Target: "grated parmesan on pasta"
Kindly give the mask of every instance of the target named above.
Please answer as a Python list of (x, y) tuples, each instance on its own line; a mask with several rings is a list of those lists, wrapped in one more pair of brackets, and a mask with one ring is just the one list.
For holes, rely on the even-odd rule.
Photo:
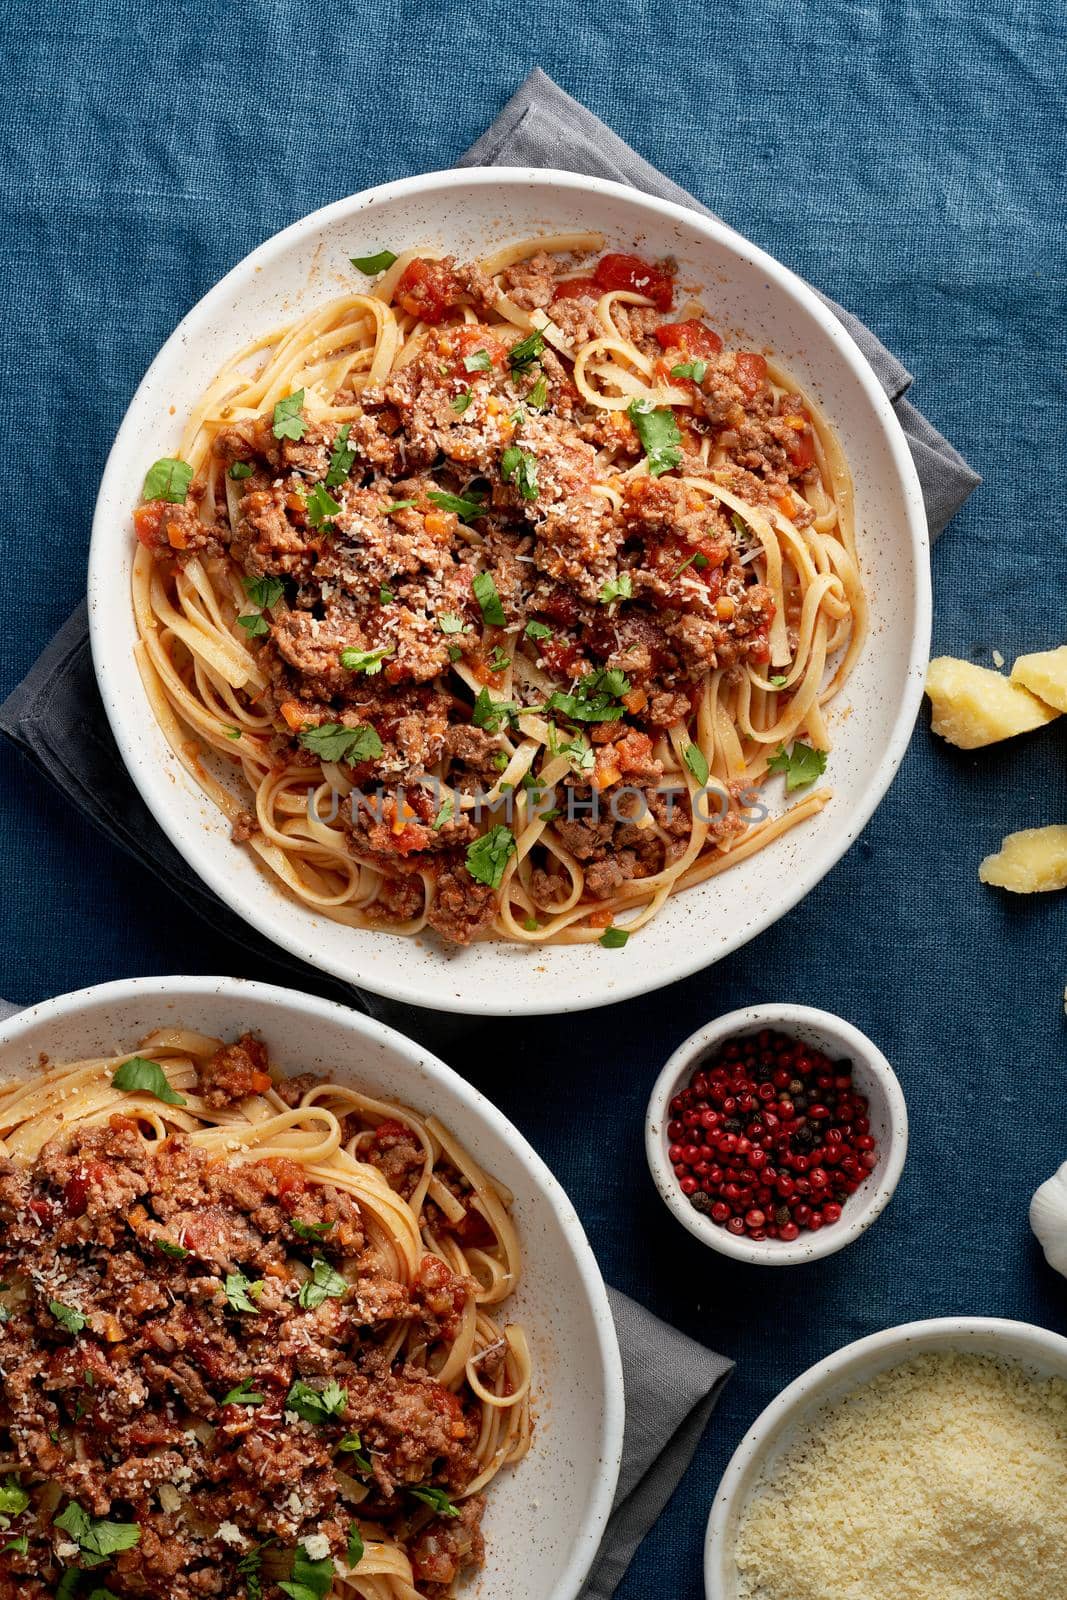
[(818, 1411), (762, 1478), (742, 1516), (736, 1544), (739, 1600), (1067, 1600), (1067, 1381), (1035, 1378), (1017, 1364), (979, 1355), (929, 1352), (891, 1369)]

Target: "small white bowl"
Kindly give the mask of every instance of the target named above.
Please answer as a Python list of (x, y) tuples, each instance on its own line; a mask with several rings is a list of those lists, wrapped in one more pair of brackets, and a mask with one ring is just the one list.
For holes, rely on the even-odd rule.
[(760, 1415), (731, 1458), (719, 1486), (707, 1525), (704, 1554), (705, 1600), (739, 1600), (735, 1546), (741, 1516), (764, 1471), (771, 1467), (818, 1409), (841, 1398), (876, 1375), (926, 1351), (954, 1351), (1016, 1359), (1039, 1377), (1056, 1376), (1067, 1379), (1067, 1339), (1040, 1327), (1006, 1319), (978, 1317), (947, 1317), (902, 1324), (850, 1343), (807, 1370), (779, 1394)]
[[(646, 1118), (646, 1154), (652, 1177), (664, 1202), (688, 1231), (711, 1248), (736, 1259), (760, 1265), (785, 1266), (801, 1264), (833, 1254), (861, 1235), (877, 1219), (895, 1191), (905, 1159), (908, 1135), (907, 1110), (900, 1085), (884, 1054), (856, 1027), (830, 1013), (806, 1006), (766, 1004), (739, 1009), (716, 1019), (688, 1037), (667, 1061), (652, 1091)], [(752, 1034), (765, 1028), (784, 1033), (837, 1058), (851, 1059), (856, 1087), (868, 1100), (871, 1132), (877, 1141), (878, 1163), (845, 1204), (839, 1221), (816, 1232), (802, 1233), (796, 1241), (756, 1240), (732, 1234), (695, 1209), (681, 1190), (668, 1155), (669, 1104), (703, 1060), (731, 1038)]]

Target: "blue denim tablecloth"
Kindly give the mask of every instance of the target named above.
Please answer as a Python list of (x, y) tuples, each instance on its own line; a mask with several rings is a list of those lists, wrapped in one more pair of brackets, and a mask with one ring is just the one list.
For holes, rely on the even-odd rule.
[[(254, 243), (304, 212), (372, 182), (451, 164), (536, 62), (684, 187), (867, 321), (918, 377), (913, 398), (986, 478), (935, 550), (935, 647), (984, 661), (1067, 638), (1062, 468), (1067, 409), (1063, 375), (1065, 6), (1058, 2), (744, 0), (729, 8), (679, 0), (563, 0), (544, 14), (472, 0), (385, 0), (374, 8), (317, 0), (234, 0), (227, 5), (17, 0), (8, 6), (0, 119), (2, 519), (0, 695), (11, 689), (82, 593), (90, 513), (106, 451), (137, 379), (181, 313)], [(894, 788), (857, 846), (805, 903), (751, 947), (667, 993), (582, 1017), (491, 1027), (474, 1056), (458, 1038), (450, 1056), (518, 1121), (571, 1189), (607, 1275), (638, 1299), (740, 1362), (695, 1465), (619, 1591), (622, 1600), (699, 1600), (702, 1524), (719, 1472), (748, 1422), (787, 1380), (844, 1340), (907, 1318), (957, 1311), (1027, 1317), (1067, 1331), (1067, 1287), (1044, 1268), (1025, 1226), (1029, 1192), (1067, 1152), (1063, 991), (1067, 973), (1067, 896), (1010, 901), (977, 883), (976, 862), (1007, 829), (1067, 819), (1067, 739), (1060, 725), (1003, 748), (964, 755), (936, 743), (921, 725)], [(745, 1271), (706, 1254), (662, 1212), (643, 1166), (642, 1112), (652, 1078), (671, 1047), (713, 1013), (771, 997), (830, 1006), (872, 1033), (898, 1069), (912, 1112), (912, 1152), (896, 1202), (869, 1237), (821, 1266), (783, 1273)], [(180, 969), (277, 977), (220, 940), (65, 809), (10, 751), (0, 750), (1, 993), (22, 1002), (105, 978)]]

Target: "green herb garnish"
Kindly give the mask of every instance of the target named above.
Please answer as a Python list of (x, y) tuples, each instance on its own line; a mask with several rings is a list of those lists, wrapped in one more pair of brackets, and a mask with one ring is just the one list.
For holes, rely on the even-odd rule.
[(306, 500), (307, 515), (310, 526), (315, 529), (321, 529), (340, 513), (342, 507), (329, 493), (324, 484), (315, 484), (308, 494)]
[(313, 1388), (298, 1378), (292, 1384), (285, 1400), (285, 1409), (296, 1413), (301, 1419), (317, 1425), (321, 1425), (342, 1415), (348, 1401), (348, 1392), (333, 1379), (326, 1383), (321, 1391)]
[(682, 379), (688, 379), (699, 385), (703, 381), (708, 369), (707, 361), (696, 359), (685, 363), (679, 364), (670, 369), (670, 376)]
[(503, 451), (501, 459), (501, 475), (505, 483), (514, 483), (524, 500), (535, 500), (538, 494), (537, 458), (514, 444)]
[(531, 621), (526, 624), (525, 631), (526, 636), (533, 639), (547, 639), (553, 637), (553, 630), (547, 625), (539, 621)]
[(275, 577), (244, 577), (241, 584), (252, 602), (263, 609), (271, 609), (284, 596), (284, 581)]
[(273, 413), (273, 435), (279, 439), (298, 440), (302, 438), (308, 425), (302, 415), (305, 393), (303, 388), (275, 403)]
[(546, 708), (556, 711), (573, 721), (592, 722), (615, 721), (623, 716), (625, 709), (620, 697), (629, 691), (630, 683), (620, 668), (596, 670), (581, 677), (572, 693), (554, 692), (549, 699)]
[(495, 701), (490, 695), (487, 688), (482, 687), (475, 701), (472, 713), (473, 725), (493, 733), (498, 732), (501, 726), (519, 714), (519, 707), (514, 701)]
[(184, 503), (193, 477), (193, 467), (179, 458), (161, 458), (155, 462), (146, 475), (143, 487), (143, 499), (148, 500), (162, 500), (177, 504)]
[(252, 464), (245, 462), (237, 461), (230, 465), (228, 476), (231, 480), (238, 481), (246, 479), (252, 475), (254, 470)]
[(481, 371), (490, 371), (492, 366), (491, 359), (487, 350), (482, 348), (464, 358), (463, 363), (464, 369), (470, 373)]
[(241, 1380), (239, 1384), (225, 1395), (221, 1403), (225, 1405), (237, 1405), (258, 1406), (264, 1404), (266, 1399), (265, 1395), (252, 1388), (253, 1379), (249, 1377)]
[(480, 505), (478, 501), (472, 498), (453, 495), (442, 491), (428, 491), (427, 498), (438, 508), (455, 514), (463, 521), (468, 522), (487, 514), (486, 508)]
[(629, 936), (628, 930), (613, 926), (606, 929), (598, 941), (603, 948), (610, 949), (622, 948), (627, 943)]
[(334, 1221), (327, 1221), (319, 1223), (308, 1223), (298, 1219), (290, 1219), (290, 1225), (293, 1231), (299, 1238), (310, 1241), (319, 1241), (336, 1226)]
[(161, 1066), (157, 1062), (138, 1057), (134, 1057), (121, 1064), (111, 1079), (111, 1086), (127, 1092), (145, 1092), (170, 1106), (186, 1106), (186, 1100), (171, 1087)]
[(227, 1274), (224, 1284), (224, 1294), (230, 1308), (236, 1311), (254, 1315), (259, 1314), (254, 1297), (261, 1293), (263, 1288), (262, 1282), (251, 1282), (240, 1271)]
[(140, 1525), (114, 1522), (88, 1515), (76, 1501), (72, 1501), (61, 1515), (54, 1518), (53, 1525), (68, 1533), (80, 1548), (83, 1566), (91, 1569), (113, 1555), (137, 1546), (141, 1537)]
[(246, 632), (250, 638), (260, 637), (269, 633), (269, 624), (262, 612), (253, 612), (239, 616), (236, 621)]
[(468, 846), (466, 854), (467, 869), (473, 878), (495, 889), (500, 886), (507, 863), (516, 848), (515, 838), (510, 829), (502, 824), (497, 824)]
[(618, 578), (607, 580), (602, 586), (599, 593), (599, 600), (601, 604), (609, 605), (619, 600), (632, 598), (633, 592), (632, 574), (628, 571), (624, 571)]
[(313, 1309), (321, 1304), (328, 1298), (342, 1298), (348, 1288), (348, 1284), (344, 1277), (322, 1258), (318, 1258), (313, 1261), (312, 1277), (304, 1282), (301, 1286), (298, 1297), (299, 1304), (306, 1309)]
[(668, 408), (655, 408), (647, 401), (634, 399), (626, 410), (633, 423), (646, 457), (650, 475), (655, 477), (677, 467), (681, 460), (681, 436), (674, 413)]
[(459, 1517), (459, 1510), (444, 1490), (433, 1486), (418, 1486), (409, 1488), (409, 1492), (413, 1497), (432, 1508), (437, 1515), (449, 1517)]
[(690, 742), (685, 750), (684, 758), (686, 766), (701, 787), (705, 786), (708, 782), (710, 770), (706, 756), (698, 744)]
[(338, 487), (346, 480), (355, 461), (357, 452), (348, 442), (352, 425), (346, 424), (339, 431), (334, 443), (324, 484), (329, 488)]
[(464, 414), (471, 404), (473, 399), (473, 394), (471, 390), (466, 390), (452, 399), (450, 403), (452, 409), (459, 415)]
[(323, 760), (330, 762), (344, 762), (354, 765), (366, 760), (378, 759), (383, 753), (382, 741), (374, 727), (364, 725), (354, 728), (334, 723), (326, 723), (303, 731), (300, 735), (300, 744)]
[(481, 571), (474, 576), (472, 587), (486, 624), (492, 626), (504, 626), (506, 621), (504, 610), (491, 571)]
[(376, 275), (386, 270), (396, 262), (397, 258), (396, 254), (387, 249), (383, 249), (375, 254), (367, 256), (350, 258), (351, 264), (359, 271), (368, 276)]
[(532, 333), (512, 347), (508, 354), (508, 364), (513, 372), (528, 366), (540, 357), (545, 347), (544, 333), (539, 329), (535, 329)]
[(381, 673), (383, 660), (395, 654), (395, 649), (391, 647), (382, 647), (377, 649), (366, 651), (348, 647), (342, 651), (340, 658), (342, 666), (347, 670), (363, 673), (367, 676), (375, 676)]
[(812, 784), (825, 770), (827, 762), (827, 753), (796, 740), (788, 753), (783, 743), (768, 761), (768, 770), (785, 774), (787, 792)]

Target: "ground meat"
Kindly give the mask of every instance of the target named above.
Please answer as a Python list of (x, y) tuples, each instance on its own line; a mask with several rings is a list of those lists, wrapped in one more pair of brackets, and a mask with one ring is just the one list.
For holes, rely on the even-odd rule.
[(271, 1085), (266, 1048), (261, 1041), (250, 1034), (245, 1034), (233, 1045), (224, 1046), (198, 1068), (198, 1086), (200, 1094), (208, 1105), (219, 1108), (234, 1104), (250, 1094), (265, 1092)]
[(469, 1562), (480, 1566), (484, 1560), (484, 1540), (480, 1530), (485, 1504), (484, 1496), (473, 1496), (460, 1503), (458, 1518), (434, 1518), (420, 1534), (412, 1549), (411, 1556), (416, 1581), (429, 1600), (445, 1600), (455, 1579)]
[(497, 904), (494, 892), (490, 887), (474, 880), (465, 865), (450, 862), (441, 867), (436, 876), (434, 897), (427, 914), (428, 924), (452, 942), (466, 945), (493, 924), (496, 914)]
[(396, 1121), (384, 1121), (379, 1124), (370, 1140), (363, 1146), (362, 1157), (382, 1172), (390, 1186), (408, 1200), (425, 1170), (426, 1155), (421, 1144), (407, 1125)]
[[(432, 1483), (459, 1498), (476, 1475), (479, 1422), (468, 1400), (438, 1384), (422, 1366), (392, 1365), (384, 1349), (397, 1322), (412, 1323), (419, 1348), (449, 1339), (475, 1287), (435, 1256), (425, 1255), (410, 1288), (389, 1278), (364, 1234), (359, 1208), (347, 1193), (306, 1180), (300, 1168), (285, 1160), (222, 1162), (175, 1134), (153, 1147), (120, 1115), (103, 1127), (80, 1127), (45, 1146), (31, 1170), (0, 1160), (0, 1260), (10, 1309), (0, 1328), (0, 1450), (30, 1490), (30, 1506), (9, 1519), (4, 1539), (27, 1539), (26, 1555), (11, 1541), (0, 1555), (0, 1600), (52, 1597), (66, 1568), (80, 1565), (76, 1539), (50, 1527), (52, 1513), (75, 1500), (87, 1516), (137, 1526), (138, 1542), (92, 1571), (93, 1584), (118, 1600), (250, 1600), (238, 1560), (256, 1545), (323, 1537), (332, 1556), (344, 1554), (351, 1514), (334, 1463), (363, 1476), (370, 1493), (362, 1512), (410, 1545), (425, 1566), (426, 1593), (441, 1597), (463, 1569), (482, 1563), (481, 1497), (462, 1500), (456, 1526), (440, 1533), (401, 1492), (405, 1485)], [(204, 1093), (230, 1105), (269, 1064), (261, 1043), (248, 1034), (216, 1051), (202, 1075)], [(404, 1125), (381, 1123), (361, 1158), (370, 1158), (404, 1191), (423, 1157)], [(314, 1260), (329, 1255), (346, 1273), (320, 1302), (296, 1299)], [(297, 1382), (308, 1391), (337, 1391), (324, 1416), (303, 1420)], [(278, 1086), (285, 1103), (297, 1103), (315, 1081), (309, 1075)], [(342, 1439), (359, 1432), (368, 1467), (337, 1451)], [(268, 1576), (263, 1600), (277, 1600)]]
[[(353, 808), (342, 808), (339, 829), (357, 862), (378, 872), (382, 887), (360, 918), (380, 928), (420, 925), (460, 945), (489, 932), (497, 914), (497, 892), (469, 874), (465, 856), (482, 829), (469, 808), (440, 816), (440, 779), (468, 797), (493, 786), (517, 741), (520, 710), (544, 710), (545, 690), (567, 696), (590, 670), (622, 675), (623, 712), (596, 764), (597, 786), (652, 785), (663, 775), (648, 738), (691, 717), (707, 673), (767, 661), (774, 600), (743, 555), (752, 537), (714, 496), (682, 480), (712, 471), (716, 484), (808, 526), (812, 512), (794, 491), (817, 472), (814, 430), (801, 395), (775, 395), (762, 354), (729, 349), (694, 313), (675, 321), (667, 312), (675, 268), (626, 257), (598, 262), (539, 251), (491, 280), (481, 264), (414, 256), (397, 281), (396, 301), (423, 329), (401, 365), (372, 385), (348, 378), (333, 400), (345, 409), (347, 434), (308, 415), (300, 439), (276, 438), (271, 411), (224, 427), (212, 447), (226, 470), (240, 462), (245, 474), (215, 482), (213, 507), (201, 476), (181, 506), (154, 500), (137, 511), (137, 535), (169, 572), (191, 557), (230, 556), (246, 584), (251, 641), (267, 683), (255, 702), (272, 719), (268, 753), (278, 765), (313, 762), (312, 732), (324, 726), (365, 736), (335, 757), (356, 784)], [(596, 310), (606, 284), (650, 287), (654, 304), (612, 303), (614, 324), (665, 381), (674, 363), (700, 355), (701, 379), (679, 378), (691, 403), (680, 416), (679, 470), (633, 472), (645, 451), (630, 411), (587, 405), (574, 381), (570, 348), (605, 333)], [(606, 899), (631, 877), (646, 875), (665, 848), (644, 839), (602, 858), (594, 839), (586, 882), (589, 899)], [(530, 864), (535, 904), (547, 910), (570, 890), (537, 846)], [(495, 311), (501, 289), (519, 310), (557, 329), (541, 350), (516, 351), (532, 338)], [(511, 705), (495, 726), (475, 714), (480, 690), (495, 695), (510, 681)], [(590, 729), (551, 706), (565, 742), (581, 745)], [(251, 840), (257, 824), (250, 808), (233, 825), (239, 842)], [(562, 820), (556, 834), (586, 849), (587, 832)]]

